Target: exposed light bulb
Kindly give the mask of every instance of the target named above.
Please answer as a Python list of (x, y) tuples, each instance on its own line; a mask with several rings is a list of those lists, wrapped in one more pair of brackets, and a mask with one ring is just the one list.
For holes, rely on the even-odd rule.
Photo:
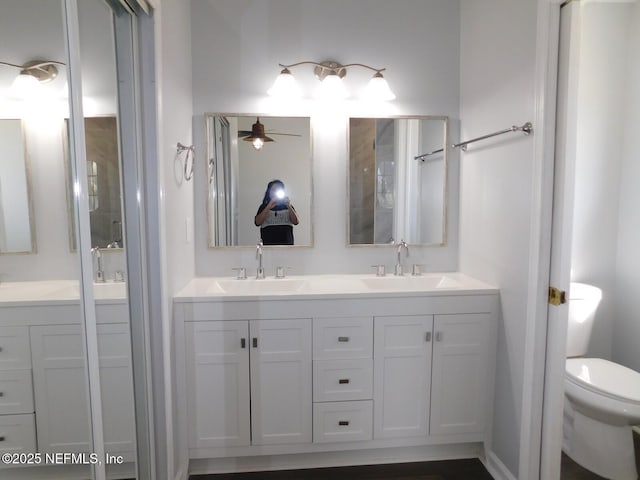
[(252, 141), (253, 148), (256, 150), (261, 150), (264, 144), (263, 140), (260, 138), (254, 138)]

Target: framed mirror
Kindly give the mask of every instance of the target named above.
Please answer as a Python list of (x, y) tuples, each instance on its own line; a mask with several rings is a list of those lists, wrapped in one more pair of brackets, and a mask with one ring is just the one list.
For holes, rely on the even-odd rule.
[(254, 246), (262, 239), (265, 245), (282, 245), (311, 246), (313, 241), (312, 200), (312, 158), (310, 117), (275, 117), (251, 115), (217, 114), (205, 114), (207, 150), (207, 198), (208, 244), (210, 248), (221, 247)]
[(33, 220), (33, 209), (30, 174), (30, 164), (26, 144), (26, 137), (22, 121), (18, 119), (0, 119), (0, 144), (4, 148), (0, 158), (0, 253), (4, 254), (27, 253), (35, 253), (35, 230)]
[[(111, 250), (123, 248), (120, 171), (117, 129), (117, 118), (113, 116), (85, 117), (85, 128), (88, 189), (92, 246)], [(67, 181), (71, 183), (71, 172), (69, 150), (69, 130), (68, 119), (65, 119), (64, 127), (65, 163)], [(76, 251), (75, 238), (75, 223), (69, 220), (69, 234), (71, 251)], [(72, 220), (74, 204), (71, 196), (73, 189), (67, 187), (68, 218)]]
[[(348, 139), (349, 165), (349, 206), (348, 245), (374, 245), (405, 241), (412, 245), (446, 245), (447, 208), (446, 202), (447, 182), (447, 144), (448, 116), (422, 116), (417, 117), (363, 118), (350, 118)], [(414, 158), (425, 153), (430, 153), (422, 159)]]

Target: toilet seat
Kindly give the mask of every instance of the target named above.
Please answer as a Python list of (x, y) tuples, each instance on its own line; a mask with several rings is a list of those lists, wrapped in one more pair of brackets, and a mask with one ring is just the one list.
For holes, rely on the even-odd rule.
[(568, 358), (566, 362), (565, 376), (568, 381), (594, 393), (610, 398), (610, 399), (640, 407), (640, 373), (626, 367), (604, 359), (594, 358)]

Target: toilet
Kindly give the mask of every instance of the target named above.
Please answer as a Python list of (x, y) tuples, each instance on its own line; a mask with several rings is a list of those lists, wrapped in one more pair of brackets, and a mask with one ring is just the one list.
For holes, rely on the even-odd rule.
[(611, 480), (637, 480), (632, 426), (640, 425), (640, 373), (605, 359), (582, 357), (586, 354), (597, 308), (602, 297), (602, 291), (595, 286), (573, 282), (570, 286), (565, 379), (565, 394), (563, 451), (573, 460), (594, 473)]

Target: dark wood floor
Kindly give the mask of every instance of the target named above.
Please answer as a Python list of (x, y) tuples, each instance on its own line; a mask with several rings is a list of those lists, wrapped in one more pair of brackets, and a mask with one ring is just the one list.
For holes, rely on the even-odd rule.
[(492, 480), (492, 476), (488, 473), (480, 461), (476, 459), (462, 459), (464, 460), (441, 461), (378, 465), (281, 471), (214, 475), (196, 475), (190, 476), (190, 480), (330, 480), (461, 480)]
[[(347, 480), (492, 480), (491, 476), (486, 470), (480, 461), (476, 459), (459, 460), (363, 466), (298, 470), (211, 475), (191, 475), (189, 480)], [(563, 453), (562, 457), (561, 480), (607, 480), (581, 467)], [(640, 435), (634, 433), (634, 440), (638, 470), (640, 472)]]
[[(606, 480), (605, 478), (595, 474), (585, 469), (576, 463), (563, 453), (562, 455), (561, 480)], [(636, 462), (638, 471), (640, 472), (640, 435), (634, 432), (634, 443), (636, 455)]]

